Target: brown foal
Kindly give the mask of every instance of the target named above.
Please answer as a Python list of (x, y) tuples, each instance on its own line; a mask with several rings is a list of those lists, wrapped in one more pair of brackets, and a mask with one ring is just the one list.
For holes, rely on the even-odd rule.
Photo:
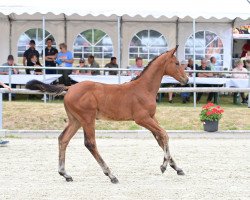
[(48, 85), (35, 80), (28, 82), (26, 86), (27, 89), (44, 91), (58, 94), (67, 91), (64, 100), (64, 104), (68, 117), (68, 124), (59, 137), (59, 174), (64, 177), (68, 181), (73, 181), (72, 177), (65, 172), (65, 156), (66, 148), (70, 140), (81, 126), (83, 128), (84, 134), (85, 145), (101, 167), (105, 175), (109, 177), (112, 183), (118, 183), (118, 179), (112, 174), (109, 168), (101, 156), (97, 148), (95, 136), (95, 120), (100, 119), (115, 120), (119, 121), (126, 120), (133, 120), (139, 125), (144, 127), (151, 131), (164, 153), (164, 158), (163, 163), (160, 168), (163, 174), (166, 169), (168, 162), (178, 175), (184, 175), (183, 170), (177, 166), (170, 154), (168, 142), (169, 138), (165, 130), (160, 127), (155, 117), (156, 109), (156, 96), (160, 86), (163, 75), (172, 76), (182, 84), (187, 84), (188, 78), (174, 55), (178, 47), (162, 54), (151, 61), (141, 74), (141, 75), (134, 80), (123, 84), (105, 84), (88, 81), (78, 83), (68, 88)]

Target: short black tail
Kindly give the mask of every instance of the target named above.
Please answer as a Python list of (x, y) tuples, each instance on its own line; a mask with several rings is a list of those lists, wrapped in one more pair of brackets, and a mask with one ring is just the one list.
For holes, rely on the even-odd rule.
[(58, 86), (46, 84), (40, 81), (36, 80), (32, 80), (28, 82), (27, 82), (25, 86), (26, 89), (33, 90), (38, 90), (43, 92), (52, 93), (57, 95), (61, 95), (66, 93), (64, 92), (68, 90), (68, 88), (64, 86)]

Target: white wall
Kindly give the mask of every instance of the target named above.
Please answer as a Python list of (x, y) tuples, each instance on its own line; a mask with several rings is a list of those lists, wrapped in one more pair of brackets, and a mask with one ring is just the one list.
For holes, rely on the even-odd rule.
[(170, 49), (176, 46), (176, 24), (174, 23), (151, 23), (145, 22), (147, 23), (139, 22), (123, 22), (122, 27), (122, 37), (123, 35), (122, 42), (122, 67), (127, 67), (129, 64), (129, 46), (132, 39), (134, 35), (143, 30), (155, 30), (161, 33), (166, 38), (169, 50)]
[(97, 29), (101, 30), (110, 36), (111, 39), (113, 44), (114, 50), (114, 56), (118, 57), (117, 56), (117, 46), (118, 42), (117, 29), (117, 23), (115, 22), (94, 22), (87, 21), (89, 22), (82, 22), (70, 21), (68, 22), (67, 23), (67, 39), (68, 49), (72, 51), (73, 51), (73, 45), (75, 40), (79, 33), (80, 33), (89, 29)]
[[(42, 21), (26, 21), (28, 22), (22, 21), (14, 21), (12, 27), (12, 51), (13, 56), (17, 59), (17, 46), (20, 35), (26, 31), (33, 28), (42, 28)], [(52, 34), (55, 39), (57, 46), (60, 42), (64, 42), (64, 23), (55, 21), (54, 22), (48, 21), (45, 25), (45, 29)]]
[[(226, 23), (196, 23), (196, 32), (205, 30), (210, 31), (218, 35), (221, 39), (223, 43), (224, 51), (224, 64), (223, 68), (230, 68), (231, 64), (232, 46), (232, 28), (230, 23), (224, 24)], [(178, 56), (179, 60), (185, 59), (184, 58), (184, 50), (185, 44), (187, 40), (193, 32), (192, 27), (193, 29), (193, 24), (191, 23), (180, 23), (179, 26), (179, 43)]]
[(9, 54), (9, 33), (10, 35), (9, 29), (10, 31), (9, 21), (6, 19), (0, 19), (0, 31), (1, 29), (0, 38), (0, 47), (1, 51), (0, 56), (0, 65), (1, 65), (7, 61), (7, 58)]
[[(129, 63), (129, 51), (128, 51), (130, 42), (133, 36), (140, 31), (150, 29), (155, 30), (164, 35), (167, 41), (169, 50), (170, 49), (176, 46), (176, 23), (152, 22), (128, 22), (124, 21), (122, 25), (122, 67), (127, 67)], [(67, 24), (67, 41), (68, 49), (72, 51), (73, 44), (75, 39), (78, 34), (85, 30), (94, 28), (99, 29), (107, 33), (111, 37), (114, 48), (114, 56), (117, 56), (118, 45), (117, 26), (117, 22), (97, 22), (85, 21), (79, 22), (69, 21)], [(196, 32), (202, 30), (207, 30), (215, 33), (222, 39), (224, 48), (224, 67), (231, 67), (231, 56), (232, 54), (231, 49), (232, 31), (231, 24), (219, 23), (196, 23)], [(42, 28), (42, 21), (14, 21), (12, 28), (12, 53), (17, 60), (17, 43), (19, 38), (22, 33), (31, 28)], [(0, 26), (1, 31), (0, 38), (0, 48), (3, 50), (0, 55), (0, 63), (5, 62), (9, 52), (9, 21), (0, 19)], [(192, 23), (179, 23), (178, 42), (179, 46), (178, 51), (178, 59), (181, 60), (184, 58), (184, 47), (187, 39), (192, 33)], [(50, 32), (55, 38), (57, 45), (62, 42), (64, 42), (64, 21), (46, 21), (46, 30)]]

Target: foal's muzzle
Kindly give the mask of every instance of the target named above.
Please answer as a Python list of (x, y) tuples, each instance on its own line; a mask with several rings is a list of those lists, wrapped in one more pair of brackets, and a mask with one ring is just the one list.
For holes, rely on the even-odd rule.
[(188, 83), (189, 79), (188, 77), (181, 77), (180, 84), (182, 85), (186, 85)]

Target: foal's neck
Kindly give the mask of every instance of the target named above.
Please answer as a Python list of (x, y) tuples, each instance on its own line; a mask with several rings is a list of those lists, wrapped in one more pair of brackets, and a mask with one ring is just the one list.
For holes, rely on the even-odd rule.
[(138, 81), (138, 85), (141, 86), (146, 89), (146, 90), (154, 95), (156, 95), (158, 91), (161, 84), (162, 77), (164, 76), (164, 69), (165, 71), (163, 64), (164, 64), (162, 59), (160, 58), (162, 55), (159, 57), (148, 66), (148, 68), (141, 76), (137, 81)]

